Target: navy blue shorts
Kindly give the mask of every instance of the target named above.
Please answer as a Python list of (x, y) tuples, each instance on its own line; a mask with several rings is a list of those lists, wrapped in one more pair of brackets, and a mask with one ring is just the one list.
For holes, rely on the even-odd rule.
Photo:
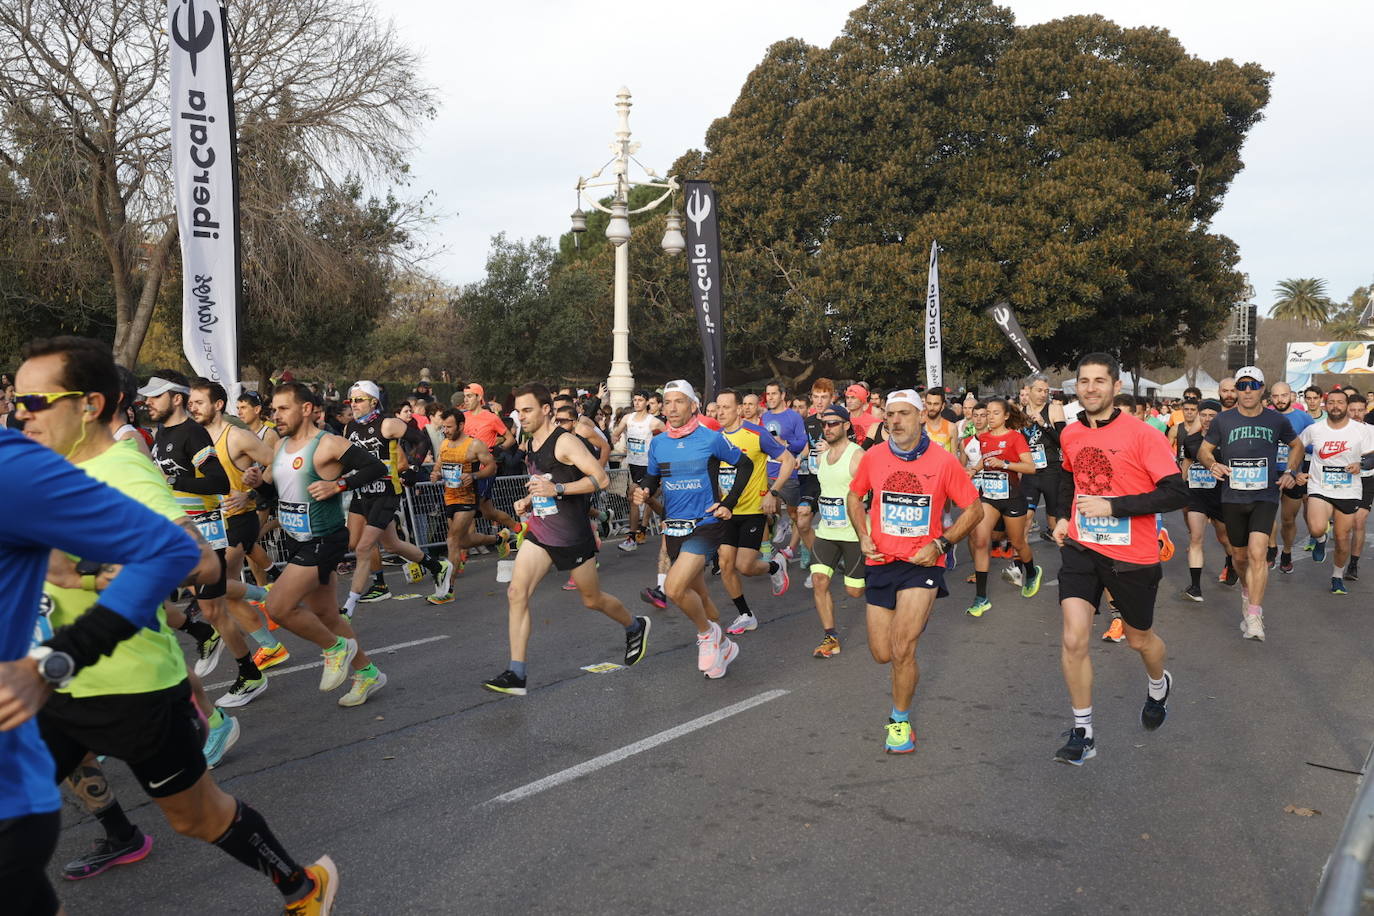
[(894, 561), (886, 564), (866, 566), (865, 599), (868, 604), (895, 610), (899, 591), (912, 588), (937, 589), (936, 598), (949, 595), (944, 582), (945, 568), (936, 566), (920, 566), (904, 561)]
[(708, 557), (716, 551), (721, 544), (726, 542), (727, 525), (718, 520), (704, 524), (698, 524), (689, 535), (683, 537), (665, 536), (666, 551), (670, 561), (675, 561), (682, 551)]
[(478, 503), (488, 500), (494, 486), (495, 478), (493, 475), (492, 477), (480, 478), (475, 479), (476, 494)]

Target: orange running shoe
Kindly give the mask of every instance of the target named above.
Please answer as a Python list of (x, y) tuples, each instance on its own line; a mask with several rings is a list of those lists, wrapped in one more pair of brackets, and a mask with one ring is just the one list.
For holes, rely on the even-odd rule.
[(1175, 547), (1167, 528), (1160, 528), (1158, 535), (1159, 547), (1160, 562), (1167, 562), (1175, 555)]
[(315, 863), (306, 867), (305, 871), (313, 883), (313, 889), (306, 898), (287, 904), (284, 912), (285, 916), (327, 916), (332, 912), (339, 881), (337, 868), (329, 856), (323, 856)]
[(837, 637), (827, 634), (820, 645), (813, 652), (813, 657), (820, 658), (829, 658), (841, 653), (841, 646)]
[(1111, 624), (1107, 631), (1103, 633), (1102, 640), (1116, 643), (1120, 643), (1125, 640), (1124, 631), (1124, 625), (1122, 619), (1118, 617), (1113, 619)]
[(289, 651), (283, 644), (279, 643), (273, 648), (260, 648), (254, 653), (253, 661), (259, 670), (266, 670), (283, 663), (291, 657)]

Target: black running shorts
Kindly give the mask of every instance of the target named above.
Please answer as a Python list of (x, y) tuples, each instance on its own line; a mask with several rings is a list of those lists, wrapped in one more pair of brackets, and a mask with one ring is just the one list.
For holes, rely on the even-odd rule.
[(1362, 486), (1362, 495), (1360, 501), (1360, 507), (1367, 511), (1374, 507), (1374, 476), (1366, 476), (1361, 478)]
[(1141, 565), (1113, 560), (1096, 551), (1067, 539), (1061, 551), (1061, 567), (1059, 575), (1059, 598), (1061, 602), (1073, 598), (1085, 600), (1096, 608), (1100, 603), (1104, 589), (1109, 591), (1126, 624), (1137, 630), (1151, 630), (1158, 585), (1162, 578), (1161, 564)]
[(396, 514), (400, 506), (400, 494), (389, 493), (375, 496), (354, 495), (349, 508), (349, 513), (364, 516), (367, 526), (385, 530), (388, 526), (396, 521)]
[(7, 912), (28, 916), (51, 916), (60, 911), (60, 903), (46, 875), (46, 869), (56, 847), (61, 825), (61, 811), (54, 811), (0, 820), (0, 885), (3, 889)]
[(718, 523), (725, 528), (720, 546), (729, 546), (739, 549), (760, 550), (767, 517), (760, 514), (743, 514), (741, 515), (732, 515), (730, 519)]
[(814, 515), (819, 513), (820, 482), (818, 476), (814, 474), (799, 475), (799, 505), (807, 507)]
[(477, 505), (469, 503), (445, 503), (443, 507), (445, 517), (450, 520), (459, 513), (466, 512), (476, 513), (477, 509)]
[(239, 546), (246, 552), (250, 552), (259, 538), (260, 530), (260, 524), (256, 511), (250, 511), (229, 517), (226, 521), (226, 529), (228, 544), (232, 547)]
[(648, 475), (647, 465), (627, 464), (631, 480), (635, 485), (640, 486)]
[(1027, 515), (1028, 505), (1024, 498), (1014, 496), (1008, 499), (989, 499), (985, 497), (980, 497), (980, 501), (999, 513), (1004, 518), (1018, 518)]
[(1227, 531), (1227, 536), (1233, 548), (1244, 548), (1249, 542), (1250, 534), (1262, 533), (1267, 537), (1272, 531), (1279, 507), (1278, 503), (1258, 500), (1253, 502), (1243, 503), (1223, 502), (1222, 507), (1222, 519)]
[(597, 557), (597, 543), (588, 530), (588, 536), (586, 540), (577, 544), (565, 546), (558, 546), (541, 543), (533, 534), (526, 534), (525, 544), (535, 544), (549, 555), (558, 571), (572, 571)]
[(88, 752), (124, 760), (148, 796), (159, 798), (174, 795), (192, 787), (206, 770), (202, 749), (206, 734), (204, 721), (192, 700), (188, 679), (172, 687), (145, 693), (109, 695), (77, 698), (57, 691), (38, 714), (40, 733), (56, 764), (57, 782), (67, 779)]
[(292, 565), (317, 569), (320, 585), (327, 585), (340, 562), (344, 560), (348, 550), (349, 535), (346, 529), (340, 529), (332, 533), (305, 541), (298, 541), (288, 536), (283, 539), (288, 565)]
[(1352, 516), (1358, 511), (1361, 506), (1361, 499), (1342, 499), (1334, 498), (1320, 494), (1308, 494), (1313, 498), (1320, 499), (1332, 505), (1339, 513)]
[(1034, 512), (1043, 497), (1046, 511), (1049, 515), (1055, 514), (1055, 502), (1058, 498), (1060, 471), (1056, 465), (1052, 464), (1031, 474), (1021, 476), (1020, 485), (1029, 512)]

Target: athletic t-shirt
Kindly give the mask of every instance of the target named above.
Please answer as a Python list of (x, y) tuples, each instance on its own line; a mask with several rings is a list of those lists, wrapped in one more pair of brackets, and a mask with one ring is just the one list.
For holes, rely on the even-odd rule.
[(490, 449), (494, 449), (497, 443), (501, 441), (506, 432), (506, 425), (502, 419), (484, 408), (464, 412), (464, 432), (468, 435), (479, 440)]
[(1309, 469), (1308, 494), (1343, 500), (1359, 500), (1363, 494), (1359, 471), (1349, 472), (1346, 467), (1359, 464), (1365, 451), (1374, 451), (1374, 438), (1370, 434), (1368, 425), (1347, 420), (1339, 429), (1332, 429), (1327, 417), (1308, 426), (1301, 435), (1304, 446), (1311, 446), (1311, 463)]
[[(183, 510), (183, 515), (212, 511), (218, 509), (222, 495), (229, 492), (229, 482), (218, 459), (214, 443), (208, 432), (196, 422), (188, 419), (179, 424), (158, 428), (151, 453), (167, 482), (171, 484), (176, 498)], [(224, 477), (224, 488), (221, 494), (200, 494), (178, 489), (178, 484), (205, 477), (218, 476)]]
[[(765, 456), (779, 459), (787, 449), (781, 445), (759, 425), (748, 421), (743, 421), (738, 429), (732, 432), (722, 431), (722, 435), (752, 461), (753, 469), (747, 486), (733, 511), (734, 515), (752, 515), (761, 513), (761, 502), (769, 486)], [(717, 485), (722, 498), (731, 491), (735, 481), (735, 470), (733, 464), (722, 464), (719, 469)]]
[(1213, 445), (1216, 459), (1230, 468), (1230, 474), (1223, 483), (1221, 498), (1223, 503), (1278, 502), (1280, 498), (1278, 479), (1286, 466), (1286, 453), (1283, 465), (1278, 461), (1278, 444), (1291, 442), (1296, 436), (1287, 418), (1275, 411), (1261, 410), (1257, 417), (1244, 416), (1237, 407), (1220, 412), (1210, 425), (1204, 439)]
[[(80, 671), (73, 681), (62, 691), (76, 697), (146, 693), (174, 686), (187, 677), (183, 654), (172, 630), (168, 627), (161, 601), (156, 601), (157, 629), (144, 628), (117, 645), (112, 653)], [(129, 440), (117, 443), (98, 456), (76, 465), (95, 479), (106, 484), (170, 521), (178, 521), (186, 514), (158, 469)], [(53, 602), (49, 619), (54, 629), (73, 623), (98, 602), (100, 594), (82, 589), (64, 589), (45, 582), (44, 593)]]
[[(1309, 413), (1304, 410), (1293, 409), (1279, 415), (1288, 419), (1293, 430), (1295, 437), (1300, 435), (1302, 431), (1315, 422)], [(1280, 474), (1287, 463), (1289, 448), (1288, 441), (1280, 444), (1278, 456)], [(1308, 461), (1304, 457), (1303, 468), (1306, 469)]]
[(822, 424), (818, 416), (813, 414), (804, 418), (804, 427), (808, 442), (809, 451), (806, 458), (800, 461), (799, 468), (799, 475), (813, 475), (817, 473), (820, 456), (817, 449), (823, 440), (823, 429)]
[[(1074, 476), (1075, 494), (1111, 497), (1142, 494), (1155, 490), (1159, 481), (1179, 473), (1168, 441), (1155, 430), (1133, 416), (1117, 411), (1107, 423), (1096, 427), (1080, 422), (1067, 426), (1061, 438), (1063, 469)], [(1152, 565), (1160, 562), (1155, 515), (1082, 519), (1075, 508), (1071, 514), (1067, 537), (1112, 559), (1140, 565)]]
[[(978, 499), (978, 493), (957, 460), (932, 442), (920, 457), (908, 462), (892, 453), (889, 442), (871, 447), (861, 460), (849, 490), (861, 497), (873, 493), (869, 514), (870, 535), (878, 549), (885, 557), (881, 560), (866, 559), (867, 566), (900, 560), (909, 561), (924, 546), (943, 533), (942, 518), (946, 503), (951, 501), (961, 507), (967, 507)], [(942, 553), (935, 564), (943, 567), (946, 559)]]
[[(1031, 453), (1032, 449), (1022, 434), (1012, 429), (1000, 434), (985, 432), (977, 436), (980, 459), (984, 461), (994, 457), (1009, 462), (1019, 462), (1024, 454)], [(973, 482), (983, 498), (990, 500), (1022, 499), (1021, 477), (1019, 473), (1002, 469), (985, 468), (974, 477)]]
[(665, 533), (681, 536), (689, 533), (692, 527), (717, 523), (715, 515), (707, 515), (706, 509), (716, 501), (711, 474), (712, 465), (726, 464), (732, 467), (738, 464), (743, 453), (721, 433), (700, 425), (687, 436), (673, 437), (666, 433), (654, 437), (650, 445), (647, 469), (649, 475), (659, 477), (661, 481), (661, 497), (664, 509)]
[[(786, 408), (780, 411), (764, 411), (758, 424), (772, 435), (784, 440), (788, 449), (796, 456), (800, 455), (807, 443), (805, 424), (800, 414), (790, 408)], [(776, 479), (780, 469), (780, 461), (770, 459), (767, 463), (767, 474), (769, 479)], [(790, 479), (796, 479), (798, 472), (794, 469)]]

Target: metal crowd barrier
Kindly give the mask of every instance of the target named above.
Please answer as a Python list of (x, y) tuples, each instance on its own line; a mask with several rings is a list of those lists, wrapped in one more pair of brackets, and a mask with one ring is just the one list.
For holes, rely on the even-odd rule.
[(1362, 911), (1364, 904), (1374, 902), (1374, 888), (1370, 888), (1368, 875), (1374, 844), (1374, 781), (1370, 780), (1370, 768), (1374, 758), (1374, 747), (1372, 745), (1364, 765), (1359, 785), (1339, 839), (1325, 865), (1311, 911), (1312, 916), (1354, 916)]

